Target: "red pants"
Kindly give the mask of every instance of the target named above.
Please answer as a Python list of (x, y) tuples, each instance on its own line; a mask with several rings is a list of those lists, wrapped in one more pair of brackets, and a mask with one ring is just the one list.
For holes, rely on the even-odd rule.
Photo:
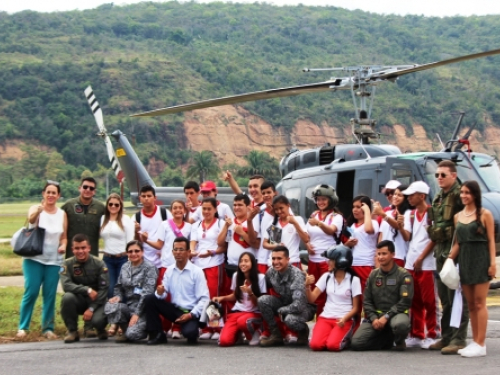
[(405, 261), (401, 259), (394, 258), (394, 262), (400, 267), (404, 268), (405, 266)]
[(231, 346), (235, 344), (238, 338), (239, 333), (243, 332), (248, 340), (250, 341), (255, 331), (262, 329), (262, 317), (260, 313), (250, 312), (232, 312), (227, 315), (227, 318), (219, 338), (219, 346)]
[(411, 325), (411, 329), (410, 336), (421, 339), (425, 339), (425, 327), (427, 330), (427, 337), (434, 339), (437, 337), (436, 330), (436, 304), (434, 276), (434, 271), (424, 271), (416, 272), (412, 270), (407, 271), (413, 276), (414, 282), (414, 296), (412, 302), (410, 313)]
[[(308, 266), (308, 274), (315, 276), (316, 283), (322, 275), (326, 272), (328, 272), (328, 262), (317, 262), (309, 261)], [(324, 306), (326, 302), (326, 291), (319, 295), (315, 302), (317, 305), (317, 318), (323, 312)], [(313, 291), (316, 285), (311, 285), (310, 287)]]
[(352, 319), (346, 322), (343, 327), (339, 327), (337, 323), (338, 319), (329, 319), (319, 316), (313, 330), (312, 336), (309, 344), (311, 349), (314, 351), (320, 351), (326, 349), (330, 351), (338, 351), (343, 350), (350, 341), (354, 331), (355, 325)]
[(269, 268), (267, 265), (262, 264), (258, 264), (258, 269), (259, 273), (266, 274), (266, 273)]
[[(161, 321), (162, 323), (162, 327), (164, 332), (168, 332), (172, 327), (172, 323), (168, 320), (162, 316), (160, 316)], [(162, 284), (163, 278), (167, 270), (168, 269), (164, 267), (161, 267), (157, 270), (159, 271), (158, 276), (157, 282), (157, 286)], [(166, 300), (170, 301), (170, 296), (168, 296)], [(180, 331), (180, 328), (177, 330)]]
[[(228, 278), (225, 272), (223, 264), (221, 265), (203, 269), (209, 291), (209, 296), (211, 301), (213, 297), (222, 296), (229, 294), (229, 289), (230, 283)], [(201, 332), (220, 332), (220, 328), (204, 328)], [(223, 304), (224, 308), (226, 306)]]

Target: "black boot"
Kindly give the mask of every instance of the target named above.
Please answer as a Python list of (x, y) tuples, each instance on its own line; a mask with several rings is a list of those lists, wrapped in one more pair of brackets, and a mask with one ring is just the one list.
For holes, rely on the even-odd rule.
[(149, 332), (149, 340), (147, 341), (147, 345), (156, 345), (164, 343), (167, 343), (167, 338), (164, 332), (160, 332), (152, 331), (154, 332)]

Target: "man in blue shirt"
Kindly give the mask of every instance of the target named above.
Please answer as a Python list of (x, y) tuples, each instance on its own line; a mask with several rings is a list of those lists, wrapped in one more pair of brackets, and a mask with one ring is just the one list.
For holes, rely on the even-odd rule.
[[(190, 251), (189, 240), (184, 237), (177, 237), (173, 244), (173, 253), (176, 263), (174, 267), (170, 267), (165, 274), (161, 285), (158, 286), (155, 294), (150, 295), (145, 298), (145, 308), (147, 323), (146, 328), (149, 335), (148, 345), (155, 345), (167, 342), (167, 338), (162, 329), (160, 314), (173, 323), (181, 324), (181, 332), (189, 344), (195, 344), (198, 338), (200, 322), (199, 321), (204, 309), (209, 301), (209, 293), (206, 280), (203, 271), (189, 261)], [(171, 297), (171, 302), (165, 301), (168, 293)]]

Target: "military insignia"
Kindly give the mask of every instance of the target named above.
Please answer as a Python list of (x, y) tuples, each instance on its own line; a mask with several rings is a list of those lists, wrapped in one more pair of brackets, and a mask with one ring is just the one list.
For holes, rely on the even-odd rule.
[(403, 292), (402, 295), (403, 297), (407, 297), (408, 295), (408, 293), (407, 292)]
[(108, 268), (107, 267), (103, 267), (102, 271), (103, 273), (107, 273), (108, 272)]
[(404, 283), (407, 284), (411, 284), (411, 278), (407, 276), (406, 278), (405, 276)]
[(60, 274), (65, 275), (66, 273), (66, 266), (61, 266), (59, 272)]
[(80, 214), (84, 212), (84, 209), (82, 205), (77, 204), (74, 206), (74, 210), (76, 214)]
[(75, 267), (73, 270), (74, 275), (76, 276), (80, 276), (84, 273), (83, 272), (82, 268), (78, 267)]
[(396, 284), (396, 279), (387, 279), (386, 285), (391, 286), (395, 286)]
[(382, 286), (383, 282), (382, 283), (382, 278), (376, 278), (375, 285), (378, 287)]
[(97, 210), (96, 209), (92, 209), (87, 212), (90, 214), (97, 214)]
[(101, 281), (101, 285), (103, 285), (103, 286), (107, 284), (106, 281), (102, 280), (104, 281)]

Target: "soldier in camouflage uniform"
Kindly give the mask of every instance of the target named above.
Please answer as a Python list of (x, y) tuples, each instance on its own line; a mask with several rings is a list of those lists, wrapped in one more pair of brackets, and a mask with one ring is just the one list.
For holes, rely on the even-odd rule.
[(393, 349), (402, 350), (406, 349), (405, 340), (410, 330), (410, 322), (408, 314), (412, 301), (414, 290), (413, 279), (406, 269), (398, 266), (394, 261), (395, 250), (393, 241), (383, 240), (377, 246), (377, 256), (380, 264), (380, 268), (373, 270), (367, 280), (364, 296), (363, 307), (366, 318), (354, 335), (351, 341), (351, 349), (356, 351), (365, 350)]
[(98, 338), (102, 340), (107, 340), (107, 333), (105, 329), (107, 321), (104, 311), (104, 305), (107, 299), (107, 292), (109, 285), (109, 278), (108, 271), (104, 262), (100, 259), (89, 254), (91, 250), (88, 238), (85, 234), (77, 234), (72, 241), (72, 249), (75, 256), (65, 260), (60, 270), (60, 279), (62, 287), (65, 293), (61, 301), (61, 315), (68, 330), (68, 332), (65, 338), (65, 343), (71, 343), (79, 340), (78, 329), (78, 316), (83, 314), (83, 319), (96, 329)]
[[(452, 162), (447, 160), (439, 163), (436, 173), (436, 178), (441, 190), (435, 197), (432, 204), (431, 216), (432, 224), (428, 229), (429, 236), (435, 244), (434, 251), (434, 255), (436, 259), (436, 268), (438, 273), (441, 271), (451, 249), (453, 235), (455, 230), (454, 223), (454, 216), (464, 208), (460, 198), (460, 186), (457, 180), (456, 165)], [(455, 291), (448, 288), (438, 277), (437, 282), (438, 292), (442, 307), (442, 317), (441, 321), (442, 339), (429, 347), (432, 350), (441, 350), (441, 354), (457, 354), (458, 350), (465, 346), (469, 317), (467, 304), (464, 296), (463, 298), (463, 307), (460, 325), (459, 329), (450, 327), (452, 306)]]
[(314, 316), (316, 309), (315, 305), (308, 304), (305, 292), (305, 274), (299, 269), (289, 264), (289, 252), (287, 248), (283, 246), (277, 246), (272, 252), (272, 263), (273, 267), (266, 272), (266, 281), (268, 289), (272, 288), (276, 295), (263, 295), (258, 298), (258, 305), (261, 313), (270, 330), (270, 336), (267, 338), (262, 338), (260, 342), (261, 346), (283, 345), (283, 338), (278, 327), (275, 317), (279, 316), (285, 325), (298, 334), (297, 344), (307, 345), (309, 332), (307, 321), (311, 320)]
[(146, 296), (154, 293), (156, 285), (157, 275), (157, 267), (143, 258), (144, 251), (142, 245), (139, 241), (130, 241), (127, 245), (127, 251), (129, 255), (129, 261), (123, 265), (116, 285), (114, 289), (114, 295), (106, 304), (104, 309), (110, 323), (119, 325), (122, 329), (123, 335), (117, 337), (116, 342), (135, 341), (147, 338), (146, 325), (146, 316), (144, 312), (144, 300)]

